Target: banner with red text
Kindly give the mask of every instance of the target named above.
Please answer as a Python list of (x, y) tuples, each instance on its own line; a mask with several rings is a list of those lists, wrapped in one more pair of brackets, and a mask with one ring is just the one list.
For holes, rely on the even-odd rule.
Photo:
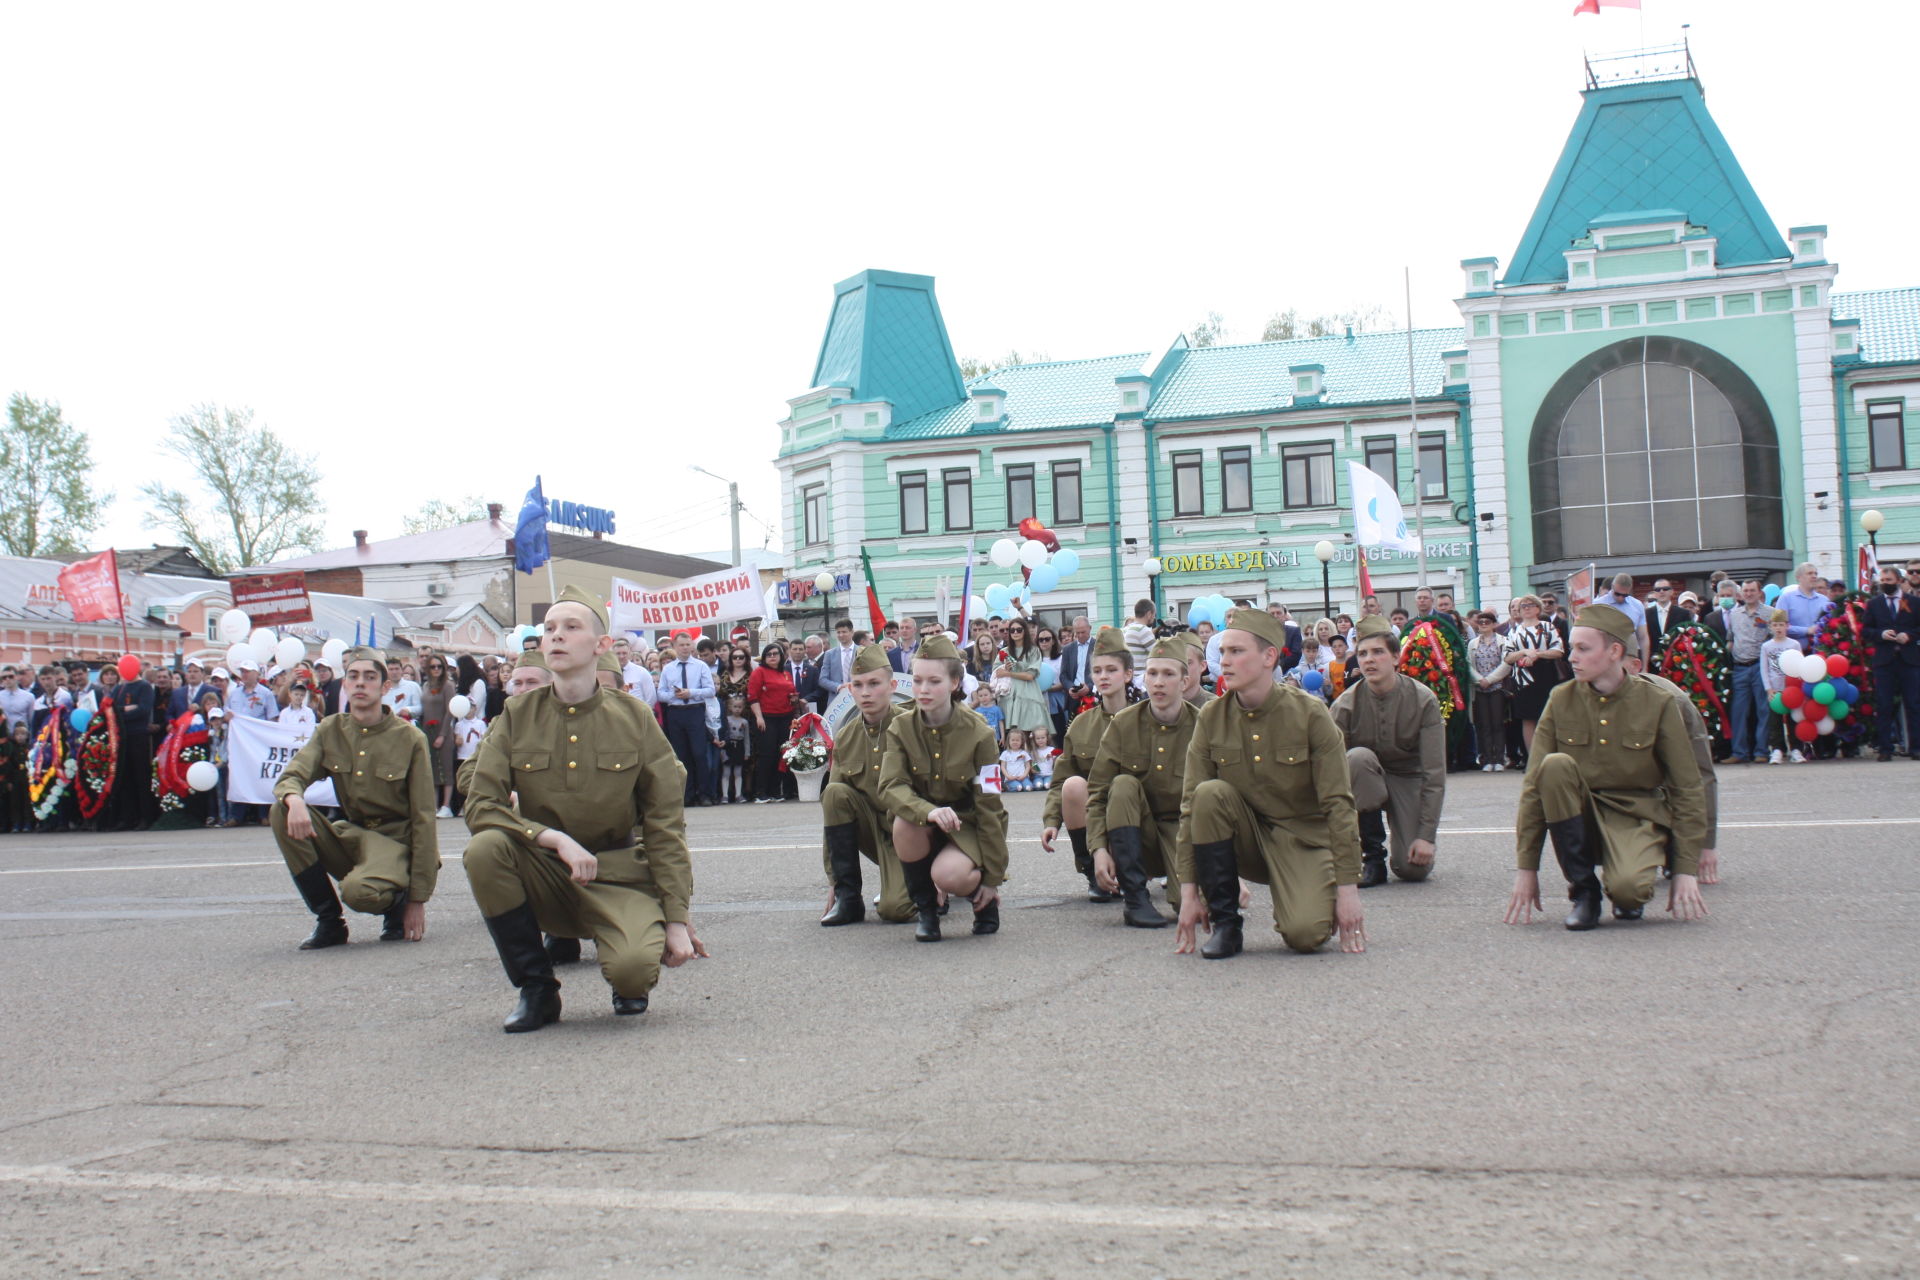
[(110, 550), (76, 562), (59, 571), (57, 579), (59, 591), (71, 609), (76, 622), (124, 619), (115, 552)]
[(228, 580), (234, 607), (246, 613), (254, 627), (270, 627), (310, 621), (314, 618), (303, 571), (240, 576)]
[(653, 588), (616, 577), (612, 579), (613, 598), (609, 602), (612, 629), (616, 632), (695, 627), (763, 616), (763, 597), (757, 575), (752, 569), (734, 568)]

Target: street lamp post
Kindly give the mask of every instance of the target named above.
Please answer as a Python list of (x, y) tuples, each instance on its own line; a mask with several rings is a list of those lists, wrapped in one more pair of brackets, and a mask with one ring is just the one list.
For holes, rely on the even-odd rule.
[(1884, 525), (1884, 516), (1878, 509), (1869, 509), (1860, 515), (1860, 525), (1869, 537), (1870, 545), (1873, 549), (1875, 563), (1878, 563), (1877, 546), (1877, 533)]
[(824, 569), (815, 576), (814, 585), (822, 600), (823, 628), (823, 642), (831, 638), (833, 631), (831, 623), (829, 594), (836, 584), (836, 577), (830, 570)]
[(1321, 563), (1323, 580), (1323, 617), (1332, 617), (1330, 589), (1330, 562), (1335, 554), (1335, 546), (1328, 540), (1321, 540), (1314, 546), (1314, 553)]

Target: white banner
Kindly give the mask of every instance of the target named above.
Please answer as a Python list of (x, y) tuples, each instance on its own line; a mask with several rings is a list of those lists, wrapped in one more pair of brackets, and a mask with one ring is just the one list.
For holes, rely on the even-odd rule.
[[(228, 724), (229, 772), (228, 800), (233, 803), (267, 805), (274, 803), (273, 789), (284, 769), (306, 740), (293, 729), (276, 723), (246, 716), (235, 716)], [(324, 779), (309, 786), (304, 794), (308, 804), (336, 808), (338, 802), (331, 779)]]
[(1349, 461), (1348, 466), (1353, 505), (1355, 540), (1360, 547), (1385, 546), (1417, 554), (1421, 543), (1410, 533), (1395, 487), (1388, 481), (1360, 463)]
[(612, 579), (613, 599), (609, 602), (612, 630), (619, 632), (694, 627), (764, 616), (765, 604), (755, 571), (743, 568), (733, 568), (658, 587), (649, 587), (616, 577)]

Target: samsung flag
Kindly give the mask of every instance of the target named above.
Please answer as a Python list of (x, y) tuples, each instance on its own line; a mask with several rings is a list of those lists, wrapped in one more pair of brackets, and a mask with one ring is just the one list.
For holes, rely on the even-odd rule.
[(1361, 547), (1383, 546), (1417, 554), (1421, 545), (1409, 530), (1395, 487), (1388, 481), (1360, 463), (1349, 461), (1348, 466), (1353, 505), (1355, 541)]

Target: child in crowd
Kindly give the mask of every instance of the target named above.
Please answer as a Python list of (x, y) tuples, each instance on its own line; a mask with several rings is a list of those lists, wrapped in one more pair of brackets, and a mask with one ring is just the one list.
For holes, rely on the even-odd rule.
[(1001, 741), (1003, 736), (1004, 713), (997, 703), (997, 699), (990, 681), (982, 680), (974, 691), (972, 702), (973, 709), (987, 722), (993, 732), (996, 743)]
[[(1331, 662), (1330, 655), (1323, 653), (1319, 640), (1314, 636), (1310, 634), (1303, 637), (1302, 655), (1298, 664), (1283, 677), (1283, 681), (1312, 693), (1324, 701), (1331, 701), (1330, 683), (1326, 678), (1326, 667)], [(1305, 677), (1310, 672), (1318, 672), (1322, 677), (1317, 690), (1308, 689)]]
[(302, 744), (314, 733), (317, 722), (315, 714), (308, 704), (309, 689), (303, 684), (291, 684), (285, 691), (289, 701), (279, 713), (278, 721), (281, 725), (295, 730)]
[(1034, 765), (1034, 790), (1046, 791), (1050, 789), (1054, 762), (1059, 752), (1051, 745), (1049, 732), (1044, 729), (1035, 729), (1030, 750)]
[(218, 705), (209, 705), (207, 699), (203, 699), (204, 713), (208, 733), (207, 756), (218, 767), (219, 779), (210, 799), (210, 814), (206, 825), (227, 828), (239, 826), (228, 803), (229, 755), (225, 713)]
[[(454, 727), (456, 754), (457, 762), (467, 762), (476, 755), (480, 744), (486, 733), (487, 724), (482, 715), (483, 707), (476, 703), (471, 706), (467, 717), (457, 720)], [(463, 813), (465, 792), (459, 788), (458, 779), (465, 772), (456, 767), (452, 812), (457, 817)]]
[(16, 834), (31, 831), (28, 762), (31, 745), (29, 726), (24, 720), (12, 725), (0, 749), (0, 806), (0, 828)]
[(751, 726), (747, 713), (746, 698), (737, 694), (727, 700), (724, 730), (724, 752), (722, 772), (722, 803), (745, 803), (751, 800), (748, 790)]
[[(1774, 609), (1768, 617), (1771, 638), (1760, 646), (1763, 687), (1770, 703), (1774, 694), (1785, 692), (1786, 676), (1780, 665), (1780, 656), (1786, 652), (1800, 653), (1802, 649), (1800, 641), (1788, 637), (1789, 618), (1783, 610)], [(1791, 742), (1787, 736), (1790, 718), (1768, 710), (1766, 733), (1771, 748), (1768, 762), (1775, 765), (1789, 759), (1794, 764), (1804, 763), (1806, 759), (1795, 740)]]
[(1330, 696), (1335, 699), (1345, 690), (1349, 678), (1348, 642), (1344, 634), (1336, 634), (1330, 642), (1331, 659), (1327, 665), (1326, 674)]
[(1469, 666), (1476, 685), (1470, 711), (1482, 772), (1499, 772), (1505, 769), (1507, 707), (1509, 694), (1507, 675), (1510, 670), (1504, 662), (1504, 638), (1496, 632), (1497, 620), (1492, 613), (1483, 611), (1469, 616), (1475, 634), (1468, 646)]
[(1025, 733), (1018, 729), (1011, 729), (1006, 732), (1005, 747), (999, 756), (1003, 789), (1010, 792), (1024, 792), (1032, 789), (1033, 758), (1025, 748)]

